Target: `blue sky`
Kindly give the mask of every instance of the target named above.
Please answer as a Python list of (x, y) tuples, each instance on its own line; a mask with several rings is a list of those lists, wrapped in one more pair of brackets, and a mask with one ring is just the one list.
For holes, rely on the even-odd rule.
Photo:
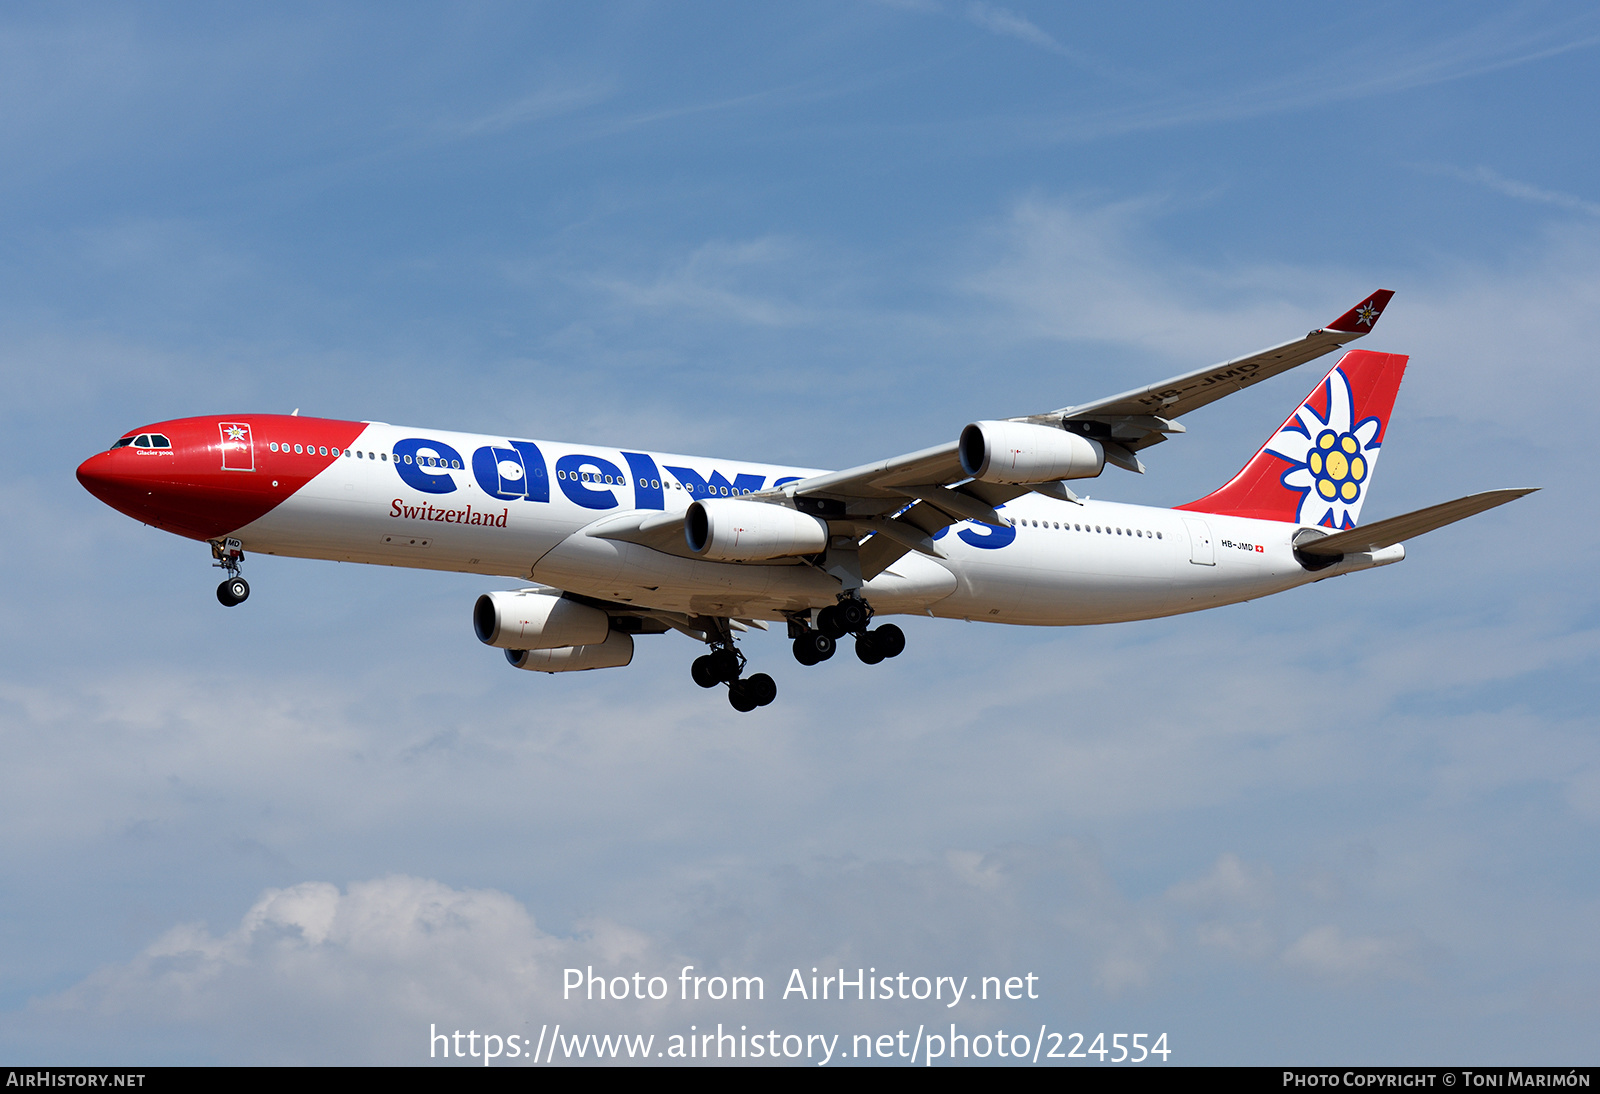
[[(586, 1009), (558, 998), (564, 966), (672, 973), (683, 964), (783, 981), (792, 967), (867, 965), (922, 974), (1038, 973), (1042, 999), (971, 1011), (972, 1022), (1168, 1034), (1178, 1062), (1591, 1062), (1600, 1002), (1600, 752), (1592, 701), (1597, 649), (1593, 347), (1600, 341), (1600, 173), (1592, 113), (1600, 19), (1585, 5), (1124, 5), (1095, 8), (906, 0), (784, 6), (619, 4), (241, 8), (14, 5), (0, 16), (0, 366), (6, 378), (0, 741), (0, 1044), (15, 1062), (412, 1062), (426, 1054), (426, 1026), (680, 1030), (706, 1020), (871, 1033), (942, 1019), (923, 1004), (822, 1013), (796, 1005)], [(973, 418), (1031, 412), (1111, 393), (1299, 335), (1382, 286), (1398, 292), (1369, 348), (1412, 354), (1368, 520), (1490, 487), (1540, 485), (1540, 494), (1413, 543), (1405, 564), (1187, 618), (1062, 632), (909, 621), (907, 655), (872, 670), (846, 659), (802, 671), (775, 633), (746, 643), (782, 689), (778, 704), (746, 718), (689, 683), (686, 639), (643, 640), (629, 670), (530, 679), (472, 640), (467, 613), (490, 579), (258, 558), (246, 608), (218, 609), (205, 548), (127, 521), (76, 486), (75, 464), (134, 425), (191, 414), (283, 411), (841, 467), (948, 440)], [(1317, 378), (1307, 372), (1269, 382), (1196, 414), (1139, 478), (1109, 471), (1094, 495), (1170, 506), (1229, 477)]]

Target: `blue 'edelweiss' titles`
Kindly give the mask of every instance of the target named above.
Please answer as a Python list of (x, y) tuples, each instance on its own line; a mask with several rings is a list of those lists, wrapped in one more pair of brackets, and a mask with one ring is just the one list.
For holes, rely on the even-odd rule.
[[(409, 487), (423, 493), (446, 494), (458, 489), (451, 471), (470, 470), (479, 488), (497, 500), (551, 501), (551, 479), (568, 500), (587, 509), (604, 510), (621, 506), (615, 488), (632, 489), (632, 508), (660, 510), (665, 508), (665, 490), (674, 488), (650, 454), (625, 451), (617, 452), (628, 469), (626, 473), (612, 460), (590, 453), (573, 452), (557, 457), (553, 476), (539, 446), (530, 441), (508, 440), (505, 446), (480, 446), (467, 461), (452, 446), (430, 438), (410, 437), (393, 445), (394, 470)], [(731, 479), (714, 469), (707, 478), (690, 467), (666, 466), (683, 491), (694, 499), (758, 493), (765, 486), (765, 476), (737, 471)], [(798, 480), (797, 475), (775, 479), (773, 487)]]
[(1381, 447), (1376, 439), (1383, 425), (1375, 415), (1355, 424), (1352, 391), (1341, 369), (1335, 369), (1328, 375), (1324, 388), (1329, 413), (1326, 421), (1317, 414), (1309, 397), (1289, 422), (1267, 442), (1265, 449), (1294, 465), (1282, 475), (1283, 486), (1302, 495), (1297, 522), (1344, 529), (1355, 527), (1364, 497), (1364, 489)]

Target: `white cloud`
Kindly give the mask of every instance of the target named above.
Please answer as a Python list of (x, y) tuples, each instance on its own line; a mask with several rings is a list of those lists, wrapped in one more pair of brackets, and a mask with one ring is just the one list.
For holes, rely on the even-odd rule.
[[(1379, 44), (1363, 38), (1357, 47), (1336, 48), (1307, 63), (1299, 56), (1286, 66), (1278, 59), (1249, 66), (1250, 78), (1229, 89), (1210, 70), (1189, 89), (1097, 110), (1088, 109), (1039, 123), (1036, 130), (1061, 141), (1091, 141), (1128, 133), (1231, 122), (1312, 109), (1329, 104), (1367, 99), (1477, 77), (1600, 45), (1593, 15), (1585, 14), (1572, 19), (1538, 22), (1525, 10), (1513, 9), (1474, 24), (1452, 28), (1448, 34), (1410, 39), (1400, 35)], [(1255, 74), (1263, 67), (1270, 72), (1264, 78)]]
[(1481, 165), (1470, 171), (1451, 167), (1437, 168), (1440, 172), (1462, 180), (1483, 186), (1495, 192), (1522, 200), (1581, 213), (1591, 216), (1600, 216), (1600, 202), (1589, 201), (1572, 195), (1537, 187), (1531, 184), (1507, 178), (1487, 167)]
[(815, 309), (754, 289), (751, 282), (782, 274), (797, 257), (794, 242), (773, 237), (738, 242), (712, 241), (701, 245), (674, 267), (645, 283), (615, 277), (595, 276), (591, 283), (615, 297), (619, 304), (631, 310), (660, 313), (680, 311), (698, 312), (712, 318), (765, 327), (791, 327), (815, 321)]
[(1362, 978), (1402, 978), (1412, 976), (1413, 944), (1399, 938), (1368, 935), (1348, 935), (1337, 925), (1322, 925), (1309, 930), (1286, 949), (1283, 955), (1284, 964), (1294, 970), (1337, 980), (1352, 980)]
[[(429, 1023), (518, 1033), (555, 1014), (565, 967), (634, 965), (662, 969), (668, 965), (641, 935), (600, 923), (581, 936), (558, 938), (539, 930), (523, 906), (502, 892), (453, 889), (433, 881), (401, 876), (351, 884), (344, 893), (331, 884), (311, 882), (265, 892), (233, 929), (215, 936), (202, 924), (174, 927), (128, 963), (103, 969), (70, 990), (34, 1004), (34, 1020), (59, 1028), (181, 1028), (226, 1059), (283, 1062), (419, 1062), (426, 1057)], [(605, 1017), (638, 1024), (641, 1006), (616, 1003)]]
[(1538, 445), (1566, 443), (1559, 431), (1546, 430), (1538, 415), (1507, 413), (1506, 381), (1515, 373), (1519, 398), (1527, 405), (1600, 398), (1600, 376), (1587, 366), (1588, 347), (1600, 342), (1600, 231), (1585, 225), (1547, 229), (1502, 265), (1463, 261), (1451, 255), (1423, 256), (1416, 269), (1389, 272), (1411, 282), (1380, 287), (1372, 273), (1347, 272), (1303, 260), (1202, 266), (1155, 244), (1154, 221), (1171, 211), (1155, 198), (1098, 203), (1033, 195), (1018, 201), (987, 242), (988, 265), (975, 262), (962, 287), (974, 297), (992, 303), (994, 336), (1112, 344), (1156, 353), (1185, 369), (1227, 358), (1329, 321), (1375, 287), (1400, 289), (1375, 334), (1362, 344), (1411, 350), (1414, 361), (1402, 398), (1427, 413), (1493, 420), (1503, 436), (1521, 436)]
[(1002, 7), (985, 3), (974, 2), (968, 4), (966, 9), (967, 17), (974, 23), (995, 34), (1013, 38), (1064, 55), (1068, 53), (1055, 38), (1024, 16)]
[(1176, 884), (1167, 891), (1167, 897), (1183, 905), (1202, 908), (1256, 909), (1268, 906), (1272, 901), (1274, 877), (1270, 867), (1246, 865), (1236, 853), (1227, 852), (1220, 855), (1208, 874), (1200, 878)]
[(615, 88), (608, 82), (578, 82), (541, 88), (500, 105), (474, 118), (450, 124), (446, 130), (462, 137), (477, 137), (497, 135), (518, 127), (574, 112), (607, 100), (615, 94)]

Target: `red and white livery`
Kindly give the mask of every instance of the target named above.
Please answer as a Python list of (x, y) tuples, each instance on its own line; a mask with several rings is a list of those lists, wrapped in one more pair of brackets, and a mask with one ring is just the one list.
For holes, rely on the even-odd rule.
[(829, 471), (597, 446), (284, 415), (239, 414), (185, 418), (138, 428), (79, 466), (79, 482), (104, 502), (147, 524), (208, 544), (226, 576), (217, 597), (231, 607), (250, 593), (239, 570), (248, 552), (498, 575), (534, 583), (524, 590), (483, 594), (470, 613), (477, 636), (519, 668), (550, 672), (626, 666), (635, 636), (676, 630), (708, 645), (691, 672), (701, 686), (727, 685), (730, 702), (743, 711), (771, 702), (777, 690), (769, 674), (747, 675), (737, 633), (781, 621), (803, 665), (827, 660), (847, 635), (861, 660), (873, 664), (904, 650), (903, 632), (878, 617), (904, 613), (1009, 624), (1074, 625), (1152, 618), (1242, 601), (1404, 558), (1403, 540), (1522, 496), (1528, 489), (1489, 491), (1367, 526), (1359, 523), (1408, 358), (1394, 354), (1348, 350), (1233, 480), (1204, 498), (1170, 510), (1079, 498), (1069, 485), (1112, 466), (1142, 472), (1140, 452), (1184, 430), (1177, 418), (1231, 393), (1333, 351), (1370, 331), (1393, 293), (1384, 290), (1304, 338), (1107, 399), (1014, 419), (973, 422), (946, 444), (847, 470)]

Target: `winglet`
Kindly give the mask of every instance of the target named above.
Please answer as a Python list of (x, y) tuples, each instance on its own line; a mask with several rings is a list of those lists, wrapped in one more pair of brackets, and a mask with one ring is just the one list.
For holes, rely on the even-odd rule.
[(1394, 294), (1392, 290), (1380, 289), (1371, 294), (1367, 299), (1331, 323), (1324, 329), (1341, 333), (1364, 334), (1372, 330), (1383, 311)]

